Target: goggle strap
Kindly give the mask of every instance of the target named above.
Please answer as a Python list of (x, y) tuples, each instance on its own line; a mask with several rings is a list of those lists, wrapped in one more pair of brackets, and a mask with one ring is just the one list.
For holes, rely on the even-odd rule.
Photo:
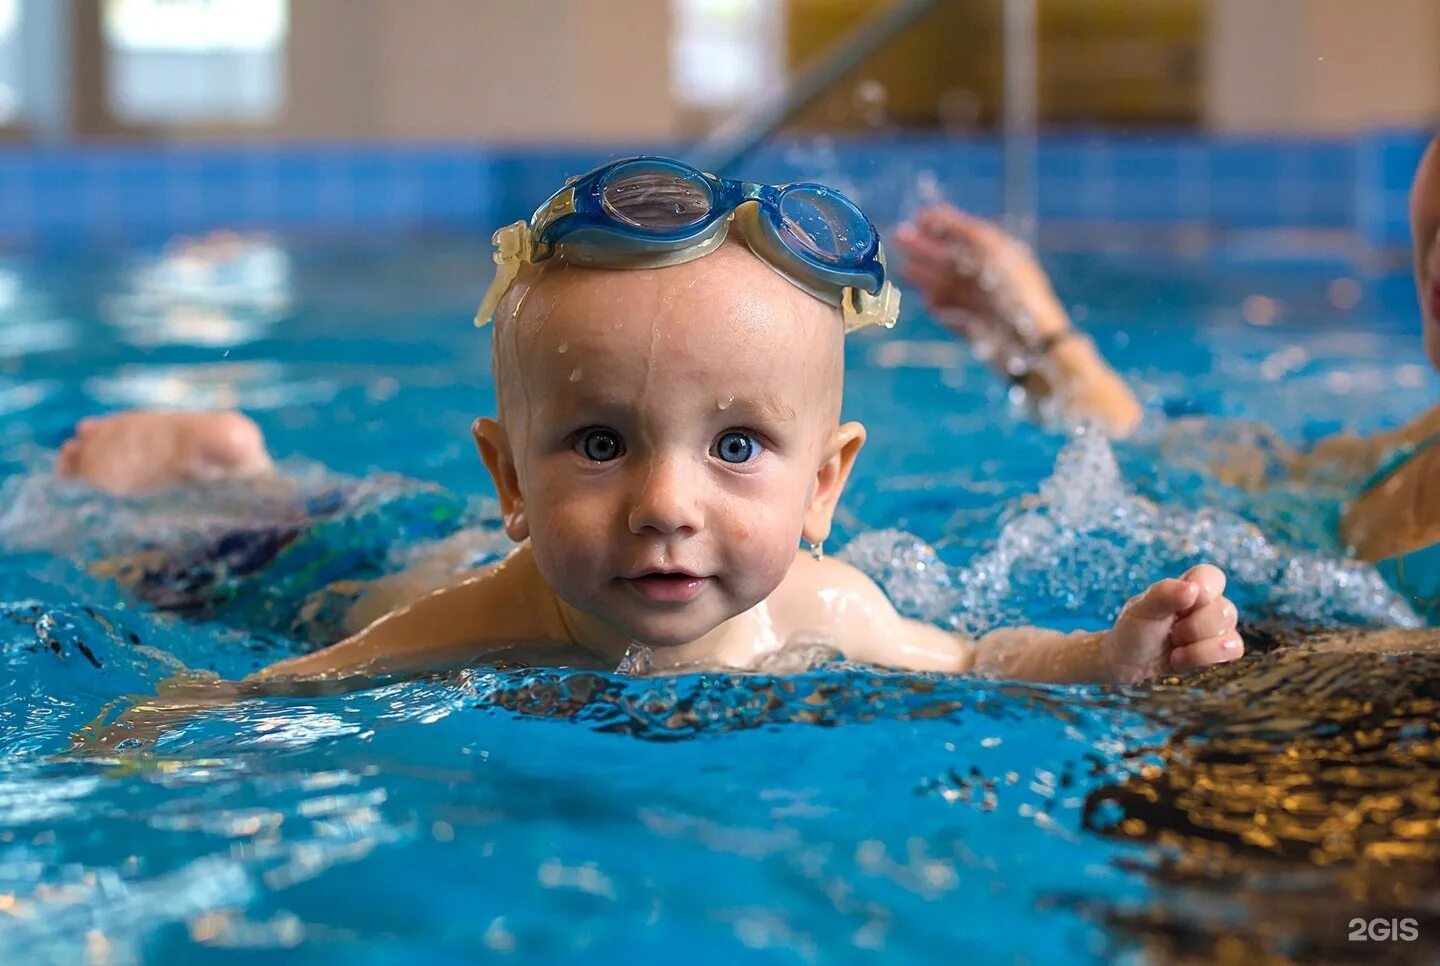
[(534, 261), (535, 248), (528, 222), (518, 221), (496, 231), (492, 237), (494, 248), (492, 258), (497, 267), (495, 275), (482, 300), (474, 320), (475, 327), (482, 327), (491, 321), (500, 302), (519, 274), (521, 265)]
[(901, 296), (899, 289), (888, 280), (878, 293), (873, 295), (854, 287), (847, 287), (844, 291), (842, 309), (846, 334), (871, 325), (881, 325), (887, 328), (893, 328), (899, 316)]

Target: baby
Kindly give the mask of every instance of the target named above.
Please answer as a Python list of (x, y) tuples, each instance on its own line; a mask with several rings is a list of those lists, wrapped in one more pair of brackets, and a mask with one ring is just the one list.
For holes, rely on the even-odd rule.
[[(495, 566), (394, 608), (337, 645), (263, 669), (258, 680), (351, 676), (439, 669), (498, 659), (523, 647), (532, 661), (618, 665), (635, 643), (650, 647), (653, 670), (755, 667), (787, 641), (820, 641), (858, 662), (923, 671), (978, 671), (1045, 682), (1127, 682), (1237, 659), (1244, 651), (1221, 571), (1205, 564), (1155, 584), (1128, 604), (1108, 631), (1070, 634), (1037, 628), (998, 629), (976, 642), (899, 615), (875, 583), (848, 564), (799, 549), (824, 544), (847, 477), (867, 437), (863, 425), (841, 421), (845, 329), (874, 321), (893, 322), (897, 304), (872, 227), (847, 200), (820, 186), (771, 187), (721, 181), (664, 159), (630, 159), (574, 180), (525, 222), (497, 234), (499, 273), (479, 320), (494, 312), (494, 362), (499, 414), (475, 421), (473, 433), (498, 495), (505, 532), (520, 546)], [(107, 471), (107, 437), (127, 432), (128, 456), (109, 458), (154, 489), (159, 471), (180, 481), (273, 471), (261, 443), (229, 414), (203, 415), (133, 414), (87, 423), (62, 452), (60, 469), (110, 491), (125, 490)]]

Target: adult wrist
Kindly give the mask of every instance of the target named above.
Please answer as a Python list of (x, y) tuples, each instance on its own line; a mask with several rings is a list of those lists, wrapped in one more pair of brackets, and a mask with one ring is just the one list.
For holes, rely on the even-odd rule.
[(1086, 338), (1081, 331), (1068, 325), (1063, 328), (1048, 334), (1025, 346), (1021, 352), (1011, 357), (1006, 366), (1006, 375), (1013, 384), (1024, 386), (1028, 379), (1043, 365), (1051, 360), (1057, 348), (1073, 340)]

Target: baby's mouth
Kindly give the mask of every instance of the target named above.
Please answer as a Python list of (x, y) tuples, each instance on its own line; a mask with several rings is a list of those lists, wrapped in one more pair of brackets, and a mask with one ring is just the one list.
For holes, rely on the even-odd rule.
[(704, 590), (710, 579), (681, 571), (664, 572), (652, 571), (632, 577), (621, 578), (622, 582), (644, 599), (651, 602), (676, 604), (687, 603), (695, 598)]

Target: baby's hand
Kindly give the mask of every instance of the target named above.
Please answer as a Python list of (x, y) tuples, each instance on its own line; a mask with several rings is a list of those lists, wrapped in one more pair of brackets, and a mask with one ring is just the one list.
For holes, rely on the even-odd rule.
[(1224, 573), (1212, 565), (1202, 564), (1188, 570), (1180, 579), (1162, 579), (1126, 604), (1111, 630), (1101, 639), (1102, 654), (1117, 683), (1133, 683), (1156, 675), (1188, 670), (1237, 659), (1244, 653), (1243, 643), (1236, 629), (1237, 609), (1223, 594), (1226, 582)]

